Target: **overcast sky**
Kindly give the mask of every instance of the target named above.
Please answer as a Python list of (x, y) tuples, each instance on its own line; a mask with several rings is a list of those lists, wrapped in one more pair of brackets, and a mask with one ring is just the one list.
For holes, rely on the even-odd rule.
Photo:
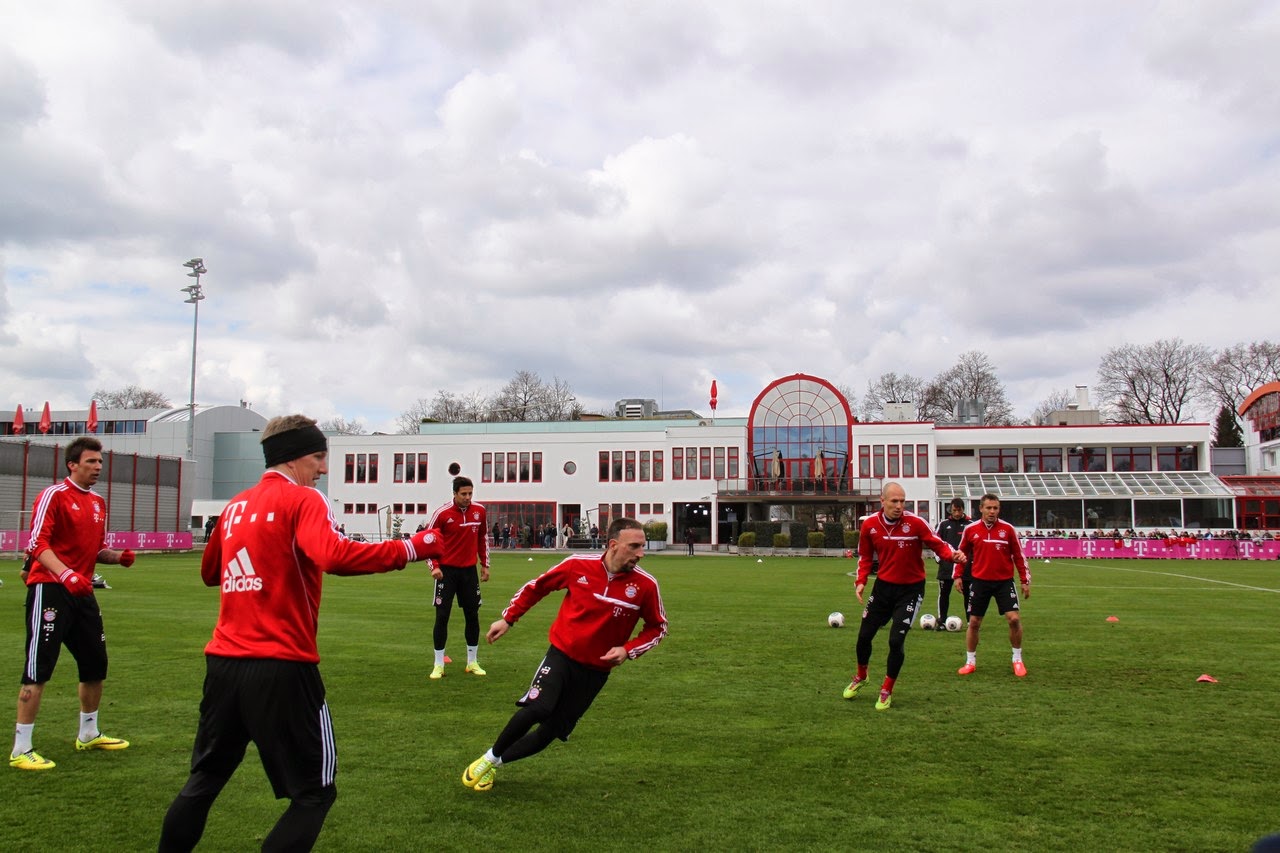
[(1020, 417), (1052, 392), (1094, 382), (1099, 357), (1112, 346), (1176, 336), (1213, 347), (1278, 337), (1280, 296), (1280, 2), (751, 2), (530, 2), (269, 0), (0, 0), (0, 407), (86, 407), (93, 389), (136, 384), (188, 401), (193, 311), (184, 301), (184, 260), (205, 258), (196, 400), (219, 405), (245, 400), (265, 416), (297, 411), (391, 429), (397, 414), (438, 391), (493, 393), (520, 368), (567, 381), (589, 411), (631, 396), (707, 413), (709, 383), (718, 379), (720, 416), (743, 416), (768, 381), (802, 371), (861, 392), (886, 370), (932, 378), (969, 348), (988, 352)]

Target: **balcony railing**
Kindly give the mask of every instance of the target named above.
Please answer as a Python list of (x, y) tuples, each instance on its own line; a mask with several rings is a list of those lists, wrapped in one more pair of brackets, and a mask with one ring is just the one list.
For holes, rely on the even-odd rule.
[(807, 498), (836, 497), (878, 499), (885, 482), (884, 478), (856, 478), (843, 480), (835, 478), (787, 478), (748, 477), (715, 481), (719, 497), (776, 496), (790, 498), (802, 497)]

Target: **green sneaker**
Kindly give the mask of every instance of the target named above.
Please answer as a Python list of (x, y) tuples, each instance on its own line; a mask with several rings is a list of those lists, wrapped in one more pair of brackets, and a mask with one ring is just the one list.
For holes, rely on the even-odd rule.
[(855, 677), (848, 686), (844, 689), (842, 694), (843, 698), (847, 700), (855, 698), (864, 685), (868, 682), (868, 678), (858, 679)]
[(122, 739), (110, 737), (100, 734), (87, 741), (81, 741), (78, 737), (74, 744), (77, 751), (83, 751), (96, 749), (109, 750), (121, 750), (129, 748), (129, 742)]
[(478, 661), (473, 661), (466, 664), (465, 668), (465, 672), (480, 676), (484, 676), (488, 673), (479, 665)]
[(433, 668), (429, 676), (430, 679), (437, 680), (444, 677), (444, 665), (435, 665)]
[(37, 771), (53, 769), (56, 765), (53, 761), (44, 758), (33, 750), (15, 756), (11, 756), (10, 762), (10, 766), (17, 769)]
[(882, 711), (889, 709), (892, 703), (892, 696), (891, 692), (882, 690), (875, 705), (875, 710)]
[(480, 792), (485, 792), (492, 789), (496, 774), (496, 767), (483, 756), (470, 764), (462, 776), (462, 783), (467, 787)]

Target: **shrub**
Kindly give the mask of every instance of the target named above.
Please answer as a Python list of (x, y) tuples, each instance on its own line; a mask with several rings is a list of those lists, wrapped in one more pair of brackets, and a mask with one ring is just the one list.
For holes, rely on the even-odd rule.
[(740, 534), (737, 541), (738, 547), (754, 547), (756, 543), (756, 533), (753, 531), (747, 531)]
[(667, 541), (668, 533), (668, 523), (664, 521), (651, 521), (643, 523), (644, 532), (646, 540), (651, 541)]
[(845, 548), (857, 552), (860, 535), (860, 530), (845, 530), (843, 533), (843, 543)]
[(825, 543), (825, 537), (823, 533), (815, 531), (807, 533), (807, 541), (809, 549), (820, 549), (824, 547)]
[(837, 522), (823, 522), (822, 529), (824, 540), (822, 547), (834, 549), (844, 547), (844, 530), (843, 525)]
[(790, 538), (788, 534), (784, 533), (775, 533), (772, 538), (773, 548), (786, 548), (790, 547)]
[(802, 547), (807, 541), (809, 529), (806, 524), (799, 522), (787, 522), (784, 526), (784, 530), (788, 535), (789, 541), (797, 547)]

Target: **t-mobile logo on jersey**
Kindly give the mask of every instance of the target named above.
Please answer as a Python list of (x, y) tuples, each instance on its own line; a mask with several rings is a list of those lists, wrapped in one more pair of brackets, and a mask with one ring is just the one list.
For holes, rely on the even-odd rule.
[(262, 587), (262, 579), (257, 576), (250, 559), (247, 549), (243, 548), (226, 564), (226, 570), (221, 590), (226, 593), (231, 593), (249, 591), (260, 591)]
[(239, 523), (243, 516), (243, 512), (247, 506), (247, 501), (238, 501), (229, 504), (225, 507), (221, 515), (221, 522), (224, 536), (230, 536), (233, 528), (235, 524)]

